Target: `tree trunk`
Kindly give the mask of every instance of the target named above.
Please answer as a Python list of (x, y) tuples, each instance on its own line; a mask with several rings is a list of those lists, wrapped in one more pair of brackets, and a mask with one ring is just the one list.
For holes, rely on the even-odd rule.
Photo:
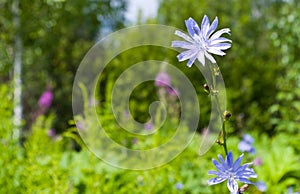
[(14, 65), (13, 63), (14, 69), (13, 75), (14, 83), (14, 118), (13, 123), (14, 121), (13, 138), (15, 139), (19, 139), (20, 137), (21, 132), (22, 116), (22, 81), (21, 77), (22, 67), (22, 38), (20, 32), (20, 17), (19, 4), (19, 0), (14, 0), (12, 5), (13, 21), (15, 31), (14, 56)]

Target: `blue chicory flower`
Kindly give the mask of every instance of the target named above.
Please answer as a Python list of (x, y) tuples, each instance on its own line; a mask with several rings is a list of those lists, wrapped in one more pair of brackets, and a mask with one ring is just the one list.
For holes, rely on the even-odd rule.
[(243, 140), (248, 143), (251, 144), (255, 143), (254, 142), (254, 139), (251, 135), (247, 134), (246, 133), (243, 137)]
[(254, 154), (256, 151), (254, 147), (252, 145), (254, 142), (254, 140), (252, 136), (248, 134), (246, 134), (243, 136), (243, 140), (238, 144), (238, 149), (242, 152), (247, 152), (251, 154)]
[(300, 194), (299, 192), (295, 192), (293, 191), (293, 187), (289, 187), (288, 190), (288, 194)]
[(178, 184), (177, 182), (175, 186), (177, 190), (182, 190), (184, 186), (181, 182), (178, 182)]
[(248, 152), (252, 154), (254, 154), (256, 150), (255, 149), (252, 145), (244, 141), (241, 141), (238, 145), (238, 149), (242, 152)]
[(267, 187), (265, 183), (261, 181), (259, 181), (255, 184), (257, 188), (257, 189), (262, 192), (265, 192), (267, 189)]
[(256, 178), (257, 176), (252, 168), (248, 168), (249, 164), (251, 163), (247, 163), (243, 165), (240, 165), (242, 160), (243, 154), (234, 162), (233, 155), (231, 151), (227, 154), (225, 161), (224, 160), (221, 155), (217, 155), (220, 161), (220, 164), (217, 160), (213, 159), (212, 161), (218, 171), (209, 171), (208, 174), (214, 175), (218, 176), (207, 181), (209, 185), (219, 184), (219, 183), (223, 182), (228, 179), (227, 186), (229, 190), (232, 194), (236, 194), (238, 191), (238, 185), (237, 181), (248, 184), (253, 184), (252, 182), (247, 179), (252, 178)]
[(216, 63), (215, 58), (210, 54), (214, 54), (224, 56), (226, 53), (222, 51), (230, 48), (232, 41), (228, 39), (220, 36), (225, 33), (230, 34), (230, 28), (225, 28), (220, 30), (214, 33), (218, 25), (218, 17), (215, 18), (211, 25), (209, 20), (207, 16), (205, 15), (202, 21), (201, 30), (195, 20), (191, 17), (187, 20), (185, 20), (185, 24), (187, 28), (189, 35), (177, 30), (175, 31), (175, 35), (176, 35), (186, 40), (187, 41), (172, 41), (172, 47), (177, 47), (182, 48), (187, 50), (176, 56), (180, 62), (189, 59), (187, 66), (190, 68), (197, 58), (201, 64), (205, 67), (205, 57), (211, 61), (212, 63)]

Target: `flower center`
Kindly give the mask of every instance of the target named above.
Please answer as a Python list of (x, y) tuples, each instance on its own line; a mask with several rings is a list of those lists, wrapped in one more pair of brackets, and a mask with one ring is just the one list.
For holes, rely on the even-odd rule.
[(235, 174), (231, 172), (230, 171), (228, 175), (230, 177), (228, 178), (233, 178), (234, 179), (235, 178)]
[(194, 37), (193, 37), (197, 45), (197, 48), (200, 50), (207, 50), (207, 45), (203, 38), (202, 38), (200, 34), (200, 36), (198, 35), (194, 35)]

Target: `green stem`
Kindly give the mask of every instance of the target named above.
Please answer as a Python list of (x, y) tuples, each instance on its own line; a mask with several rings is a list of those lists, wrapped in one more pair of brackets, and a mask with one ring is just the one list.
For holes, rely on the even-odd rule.
[(227, 145), (226, 140), (226, 134), (225, 125), (225, 121), (224, 119), (222, 126), (223, 141), (223, 145), (224, 149), (226, 155), (228, 155)]
[(210, 70), (212, 74), (212, 86), (210, 90), (211, 95), (213, 95), (216, 99), (216, 103), (220, 118), (221, 118), (222, 124), (222, 131), (221, 135), (222, 135), (223, 142), (221, 142), (221, 144), (224, 148), (224, 150), (226, 155), (228, 154), (226, 138), (226, 133), (225, 122), (226, 122), (224, 118), (223, 113), (221, 110), (220, 104), (218, 96), (218, 93), (216, 85), (216, 76), (214, 71), (213, 64), (212, 64), (210, 65), (209, 66)]

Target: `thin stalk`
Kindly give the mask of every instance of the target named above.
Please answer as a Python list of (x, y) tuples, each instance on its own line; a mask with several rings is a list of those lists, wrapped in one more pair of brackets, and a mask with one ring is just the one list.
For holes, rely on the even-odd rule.
[(221, 144), (224, 148), (225, 153), (226, 155), (228, 154), (226, 138), (227, 138), (225, 124), (226, 121), (225, 121), (222, 110), (221, 109), (219, 100), (218, 93), (216, 85), (216, 76), (213, 68), (212, 67), (213, 64), (212, 64), (210, 65), (209, 66), (210, 70), (212, 74), (212, 86), (210, 92), (215, 98), (216, 99), (216, 103), (219, 115), (222, 122), (222, 131), (221, 135), (222, 135), (223, 142), (221, 142)]
[(222, 144), (224, 148), (225, 154), (228, 155), (227, 145), (226, 140), (226, 134), (225, 125), (225, 121), (223, 121), (222, 128), (223, 140), (223, 144)]

